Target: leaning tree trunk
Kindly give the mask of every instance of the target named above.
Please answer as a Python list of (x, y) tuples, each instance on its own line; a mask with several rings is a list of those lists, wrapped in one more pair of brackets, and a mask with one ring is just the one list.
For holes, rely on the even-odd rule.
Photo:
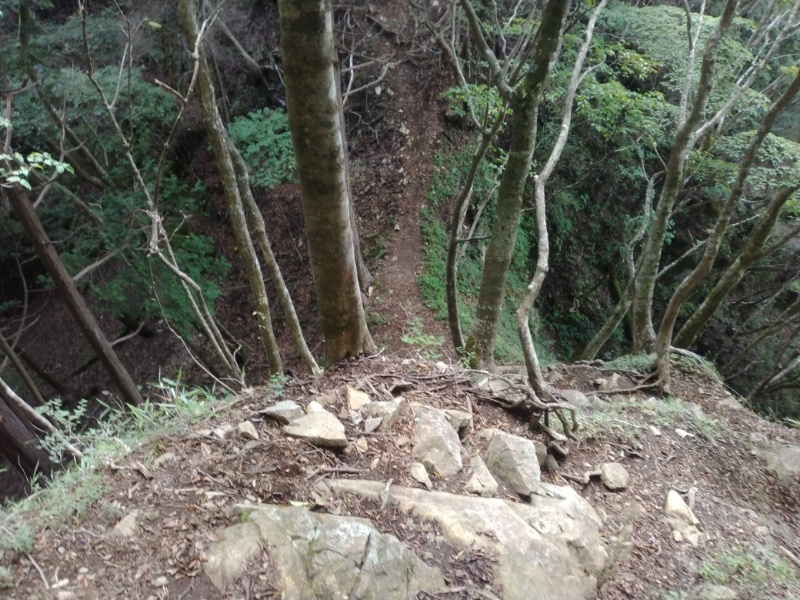
[[(664, 314), (656, 343), (658, 378), (660, 384), (668, 391), (670, 374), (669, 347), (672, 341), (673, 330), (680, 308), (691, 293), (703, 280), (710, 271), (736, 208), (743, 194), (750, 170), (756, 159), (756, 154), (770, 131), (776, 119), (789, 105), (800, 90), (800, 73), (781, 96), (772, 104), (762, 120), (756, 134), (750, 142), (739, 164), (737, 179), (709, 236), (704, 253), (697, 265), (692, 271), (680, 284), (673, 294)], [(783, 205), (794, 193), (793, 189), (779, 192), (771, 204), (772, 209), (756, 228), (763, 235), (762, 246)], [(747, 248), (753, 254), (755, 249)]]
[(12, 208), (61, 296), (85, 337), (116, 384), (122, 397), (126, 403), (136, 406), (142, 403), (142, 397), (128, 372), (122, 364), (97, 323), (63, 264), (27, 196), (21, 188), (16, 186), (2, 188)]
[(331, 0), (279, 0), (281, 39), (288, 114), (301, 192), (311, 264), (325, 345), (326, 359), (330, 363), (373, 350), (374, 346), (365, 321), (357, 273), (345, 171), (345, 160), (335, 73), (335, 57)]
[[(467, 354), (472, 356), (473, 366), (491, 367), (498, 326), (504, 300), (507, 276), (518, 234), (522, 209), (522, 197), (531, 164), (536, 138), (536, 123), (538, 108), (548, 79), (559, 51), (563, 28), (570, 3), (558, 0), (550, 0), (544, 8), (534, 44), (527, 73), (512, 95), (510, 102), (512, 113), (512, 137), (506, 165), (501, 180), (497, 198), (496, 217), (484, 262), (476, 313), (466, 345)], [(482, 34), (473, 30), (473, 36)]]
[(782, 189), (776, 194), (759, 222), (754, 228), (736, 259), (725, 270), (720, 278), (697, 309), (680, 329), (674, 340), (674, 345), (680, 347), (687, 348), (691, 345), (720, 306), (741, 280), (750, 268), (772, 251), (773, 245), (765, 251), (764, 246), (784, 206), (797, 190), (797, 187)]
[(663, 186), (656, 209), (655, 218), (642, 251), (641, 265), (637, 278), (632, 308), (633, 324), (633, 353), (650, 352), (655, 345), (655, 332), (652, 321), (652, 309), (654, 292), (662, 250), (664, 245), (668, 223), (676, 200), (684, 185), (686, 165), (691, 147), (695, 140), (695, 131), (705, 116), (707, 102), (713, 87), (717, 53), (723, 35), (733, 21), (737, 0), (727, 0), (716, 27), (707, 40), (705, 46), (698, 85), (691, 111), (676, 133), (671, 149)]
[[(233, 160), (230, 153), (228, 136), (219, 113), (210, 71), (201, 45), (198, 49), (198, 71), (197, 80), (205, 126), (215, 157), (222, 181), (232, 226), (250, 287), (255, 309), (256, 321), (261, 342), (268, 360), (270, 375), (282, 375), (282, 364), (279, 350), (272, 326), (270, 309), (259, 261), (248, 230), (244, 207), (239, 191)], [(179, 0), (179, 14), (184, 33), (191, 47), (195, 47), (198, 36), (194, 0)]]

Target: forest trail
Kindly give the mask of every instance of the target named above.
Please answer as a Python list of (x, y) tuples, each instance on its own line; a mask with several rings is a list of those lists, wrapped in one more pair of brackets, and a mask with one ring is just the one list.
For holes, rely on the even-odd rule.
[[(371, 330), (378, 343), (389, 353), (407, 353), (410, 347), (402, 341), (403, 334), (408, 334), (415, 319), (422, 323), (421, 330), (427, 334), (449, 339), (446, 324), (434, 318), (431, 310), (426, 307), (420, 295), (417, 280), (423, 269), (423, 241), (420, 229), (419, 212), (429, 188), (435, 166), (434, 158), (444, 132), (444, 118), (445, 104), (441, 96), (449, 84), (445, 72), (436, 73), (429, 68), (419, 69), (410, 58), (400, 62), (390, 69), (382, 93), (392, 95), (386, 114), (386, 127), (394, 133), (391, 154), (382, 155), (382, 160), (399, 180), (392, 190), (377, 188), (376, 193), (396, 195), (393, 202), (395, 218), (386, 246), (386, 251), (378, 270), (374, 296), (367, 303), (387, 318), (386, 322), (371, 324)], [(378, 19), (391, 31), (402, 30), (410, 8), (403, 2), (381, 2)], [(390, 36), (382, 36), (378, 42), (378, 54), (396, 50)], [(440, 351), (451, 357), (456, 356), (448, 344), (442, 344)]]

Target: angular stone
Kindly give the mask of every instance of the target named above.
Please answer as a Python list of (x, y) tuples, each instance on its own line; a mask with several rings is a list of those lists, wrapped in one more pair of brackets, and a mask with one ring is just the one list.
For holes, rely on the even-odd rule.
[(318, 413), (323, 412), (327, 412), (324, 406), (320, 403), (318, 401), (312, 400), (307, 405), (305, 410), (306, 414)]
[(334, 448), (343, 448), (347, 446), (347, 440), (344, 425), (331, 413), (325, 411), (306, 415), (284, 426), (283, 430), (286, 435), (304, 440), (315, 445)]
[[(554, 486), (543, 482), (538, 493), (532, 495), (530, 504), (395, 486), (390, 487), (388, 496), (392, 504), (418, 518), (437, 522), (446, 541), (458, 551), (476, 550), (493, 557), (490, 568), (503, 600), (585, 600), (596, 596), (597, 577), (608, 564), (608, 555), (599, 535), (600, 519), (590, 505), (571, 488)], [(329, 483), (334, 492), (379, 499), (387, 486), (382, 482), (339, 479)]]
[(423, 485), (428, 489), (432, 489), (432, 482), (425, 466), (419, 462), (413, 462), (409, 468), (409, 473), (414, 480)]
[(540, 467), (535, 445), (531, 440), (504, 433), (497, 433), (491, 439), (488, 450), (487, 464), (491, 471), (503, 480), (517, 493), (523, 496), (529, 496), (538, 489), (540, 482)]
[(223, 529), (218, 535), (218, 540), (209, 547), (206, 553), (207, 559), (203, 567), (206, 574), (219, 591), (224, 591), (240, 577), (244, 574), (249, 563), (261, 554), (260, 532), (257, 526), (250, 522), (246, 522)]
[(729, 395), (718, 401), (717, 405), (721, 407), (725, 407), (734, 410), (742, 410), (743, 408), (740, 402), (732, 395)]
[(239, 433), (245, 437), (255, 440), (259, 440), (259, 435), (254, 426), (252, 422), (248, 421), (242, 421), (237, 426)]
[(135, 535), (137, 528), (137, 520), (139, 512), (138, 510), (133, 510), (120, 520), (114, 527), (112, 531), (112, 535), (119, 538), (131, 538)]
[(392, 428), (399, 418), (406, 402), (402, 396), (399, 396), (390, 401), (384, 402), (372, 402), (365, 407), (363, 411), (366, 417), (379, 417), (383, 419), (380, 427), (380, 431), (386, 431)]
[(548, 450), (546, 445), (542, 442), (538, 440), (534, 440), (533, 443), (535, 447), (536, 451), (537, 459), (539, 463), (540, 467), (546, 463), (548, 456)]
[(473, 456), (470, 460), (470, 466), (472, 470), (472, 476), (466, 484), (465, 489), (467, 492), (477, 494), (484, 497), (492, 497), (497, 494), (498, 484), (487, 467), (482, 459), (478, 456)]
[(437, 409), (419, 404), (412, 404), (412, 410), (415, 420), (412, 456), (425, 465), (427, 470), (444, 478), (450, 477), (461, 470), (463, 466), (461, 452), (461, 444), (457, 433), (450, 424), (444, 412)]
[(627, 489), (629, 482), (629, 475), (626, 469), (618, 463), (614, 462), (610, 463), (603, 463), (600, 467), (600, 472), (601, 480), (608, 489), (614, 491)]
[(238, 505), (237, 509), (248, 514), (247, 526), (257, 529), (254, 535), (251, 528), (245, 543), (254, 541), (257, 547), (262, 544), (269, 555), (276, 583), (281, 597), (287, 600), (318, 600), (326, 598), (405, 600), (418, 597), (419, 592), (434, 593), (445, 586), (441, 571), (427, 565), (393, 535), (379, 533), (368, 520), (311, 512), (302, 507), (282, 507), (271, 505)]
[(273, 420), (285, 425), (304, 416), (304, 411), (296, 402), (289, 400), (283, 400), (258, 412)]
[(787, 445), (777, 446), (770, 451), (764, 454), (767, 462), (767, 470), (777, 478), (782, 485), (789, 486), (800, 476), (800, 447)]
[(446, 417), (454, 429), (460, 432), (461, 430), (470, 426), (472, 422), (472, 415), (468, 412), (455, 409), (443, 409)]
[(371, 433), (375, 431), (379, 428), (382, 423), (383, 419), (380, 417), (369, 417), (364, 422), (364, 427), (365, 433)]
[(367, 393), (355, 389), (346, 384), (345, 389), (345, 396), (347, 407), (350, 411), (358, 411), (367, 404), (371, 403), (371, 399)]
[(669, 516), (680, 518), (693, 525), (699, 524), (699, 522), (689, 507), (678, 492), (674, 490), (670, 490), (668, 493), (664, 508), (664, 512)]
[(212, 435), (220, 439), (224, 439), (228, 434), (234, 430), (233, 425), (229, 424), (223, 424), (212, 430)]

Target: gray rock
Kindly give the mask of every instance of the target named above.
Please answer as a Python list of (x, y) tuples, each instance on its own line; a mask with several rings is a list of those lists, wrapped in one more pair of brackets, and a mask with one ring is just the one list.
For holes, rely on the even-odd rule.
[(749, 441), (752, 446), (762, 448), (766, 447), (770, 443), (766, 435), (762, 433), (758, 432), (751, 432), (749, 436)]
[(379, 417), (383, 419), (380, 427), (380, 431), (386, 431), (392, 428), (395, 424), (400, 416), (403, 409), (406, 403), (402, 396), (399, 396), (388, 402), (372, 402), (365, 406), (362, 412), (367, 417)]
[(347, 408), (351, 411), (359, 411), (367, 404), (372, 403), (369, 395), (364, 392), (355, 389), (345, 384), (345, 396)]
[[(506, 600), (586, 600), (596, 596), (597, 577), (607, 565), (608, 555), (599, 535), (600, 519), (589, 504), (570, 488), (541, 483), (540, 493), (532, 495), (530, 503), (509, 502), (496, 498), (482, 498), (394, 486), (389, 489), (389, 497), (394, 506), (418, 518), (437, 522), (446, 541), (459, 551), (476, 550), (493, 557), (491, 565), (495, 582), (502, 590), (501, 597)], [(331, 488), (336, 492), (377, 499), (386, 488), (383, 482), (339, 479), (331, 482)]]
[(472, 475), (464, 487), (467, 492), (477, 494), (484, 497), (492, 497), (497, 494), (498, 484), (487, 467), (482, 459), (478, 456), (473, 456), (470, 460), (470, 466), (472, 470)]
[(603, 463), (600, 467), (600, 476), (603, 483), (608, 489), (614, 491), (627, 489), (629, 482), (629, 475), (626, 469), (619, 463), (614, 462), (610, 463)]
[(699, 522), (689, 507), (678, 492), (674, 490), (670, 490), (665, 501), (664, 511), (667, 516), (679, 518), (693, 525), (697, 525)]
[(470, 426), (472, 422), (472, 416), (469, 412), (455, 409), (444, 409), (444, 412), (448, 420), (453, 428), (460, 432), (461, 430)]
[(131, 538), (135, 535), (137, 528), (137, 522), (139, 511), (137, 510), (133, 510), (124, 517), (116, 524), (112, 530), (112, 536), (119, 538)]
[(548, 456), (548, 450), (546, 445), (542, 442), (538, 440), (534, 440), (533, 443), (535, 447), (536, 451), (537, 459), (540, 467), (544, 465), (547, 460)]
[(729, 395), (718, 401), (718, 406), (723, 407), (729, 408), (733, 410), (742, 410), (743, 408), (740, 402), (736, 400), (735, 396)]
[(304, 416), (283, 427), (283, 431), (287, 435), (301, 439), (315, 445), (333, 448), (343, 448), (347, 446), (347, 440), (343, 424), (332, 414), (326, 411), (313, 413)]
[(239, 423), (237, 427), (239, 432), (242, 436), (247, 437), (253, 440), (259, 440), (259, 435), (254, 426), (252, 422), (246, 420)]
[[(444, 587), (444, 580), (439, 570), (427, 565), (394, 536), (379, 533), (368, 520), (311, 512), (301, 507), (283, 507), (271, 505), (238, 505), (237, 509), (248, 514), (248, 522), (230, 528), (239, 539), (239, 544), (250, 549), (250, 559), (255, 558), (263, 545), (269, 555), (278, 589), (285, 600), (319, 600), (323, 598), (406, 600), (417, 597), (420, 591), (431, 593)], [(236, 560), (236, 565), (227, 565), (224, 587), (219, 586), (212, 576), (212, 580), (221, 591), (245, 571), (246, 561)], [(209, 550), (209, 557), (224, 557), (219, 541)], [(239, 555), (243, 554), (237, 547), (225, 548)]]
[(726, 586), (718, 585), (703, 584), (692, 588), (685, 600), (735, 600), (739, 597), (734, 590)]
[(296, 402), (289, 400), (283, 400), (258, 412), (266, 417), (285, 425), (304, 416), (304, 411)]
[(517, 493), (523, 496), (529, 496), (538, 489), (540, 482), (540, 467), (535, 445), (531, 440), (503, 433), (497, 433), (491, 439), (488, 450), (487, 464), (491, 471), (503, 480)]
[(233, 425), (229, 424), (223, 424), (212, 430), (211, 435), (221, 440), (225, 438), (228, 434), (234, 430)]
[(409, 473), (413, 479), (424, 486), (428, 489), (432, 489), (433, 486), (429, 475), (424, 465), (418, 462), (413, 462), (409, 468)]
[(557, 392), (571, 405), (576, 408), (584, 408), (591, 405), (589, 398), (584, 393), (577, 390), (564, 389)]
[(787, 445), (773, 447), (771, 451), (767, 452), (763, 455), (767, 462), (767, 470), (777, 478), (782, 485), (787, 486), (791, 485), (797, 478), (800, 473), (800, 447)]
[(412, 456), (424, 464), (427, 470), (444, 478), (450, 477), (460, 471), (463, 466), (461, 452), (461, 445), (457, 432), (450, 424), (444, 412), (437, 409), (419, 404), (412, 404), (412, 410), (415, 420)]
[(368, 417), (364, 422), (364, 427), (365, 433), (371, 433), (375, 431), (379, 428), (383, 421), (382, 417)]
[(223, 591), (244, 574), (249, 563), (261, 554), (261, 546), (260, 531), (256, 525), (250, 522), (246, 522), (223, 529), (218, 535), (218, 540), (211, 545), (206, 552), (207, 558), (203, 568), (206, 574), (218, 590)]

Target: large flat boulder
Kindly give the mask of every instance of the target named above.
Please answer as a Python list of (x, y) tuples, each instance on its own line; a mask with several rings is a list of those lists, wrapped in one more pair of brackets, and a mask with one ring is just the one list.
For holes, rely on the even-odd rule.
[(273, 568), (274, 582), (284, 600), (319, 600), (323, 598), (347, 598), (353, 600), (412, 600), (422, 591), (432, 594), (446, 586), (439, 570), (426, 564), (394, 536), (378, 532), (370, 522), (364, 519), (309, 512), (305, 507), (266, 505), (238, 505), (236, 510), (248, 516), (246, 522), (223, 530), (219, 541), (211, 546), (206, 572), (221, 592), (245, 573), (248, 562), (259, 557), (262, 546), (267, 550)]
[(313, 412), (295, 420), (284, 426), (283, 430), (286, 435), (304, 440), (314, 445), (332, 448), (343, 448), (347, 446), (347, 440), (344, 425), (332, 414), (323, 410), (319, 412)]
[[(505, 600), (583, 600), (595, 597), (598, 574), (607, 566), (608, 555), (599, 535), (601, 521), (591, 506), (572, 489), (542, 483), (529, 503), (511, 502), (496, 498), (483, 498), (395, 486), (388, 490), (389, 502), (419, 518), (437, 522), (447, 542), (458, 550), (481, 550), (495, 559), (493, 566), (495, 582), (500, 588), (500, 596)], [(343, 479), (332, 481), (330, 486), (334, 493), (344, 493), (374, 499), (380, 498), (386, 487), (382, 482)]]

